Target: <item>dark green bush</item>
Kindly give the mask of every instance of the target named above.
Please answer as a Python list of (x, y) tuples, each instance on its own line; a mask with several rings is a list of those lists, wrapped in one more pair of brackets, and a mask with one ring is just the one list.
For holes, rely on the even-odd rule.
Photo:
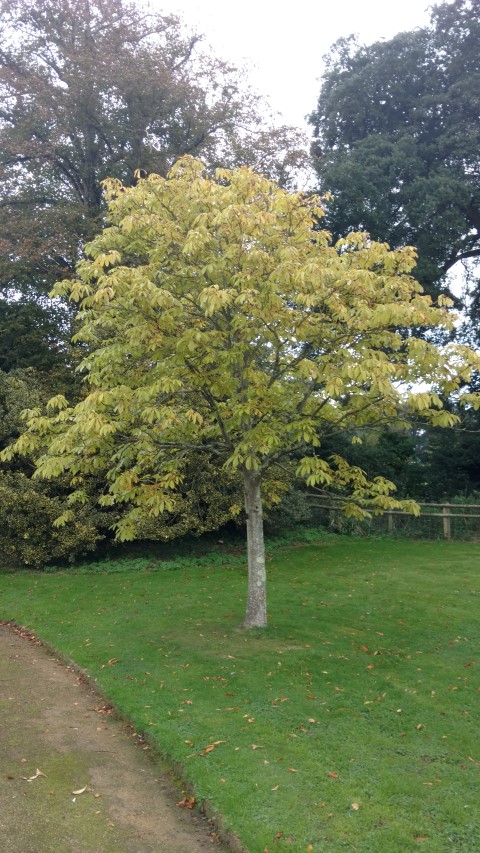
[(61, 528), (54, 527), (52, 522), (66, 510), (65, 498), (61, 495), (52, 494), (51, 485), (30, 480), (26, 475), (20, 472), (0, 472), (0, 565), (6, 568), (39, 568), (53, 561), (72, 560), (93, 550), (102, 535), (99, 529), (99, 521), (92, 506), (77, 508), (74, 520)]

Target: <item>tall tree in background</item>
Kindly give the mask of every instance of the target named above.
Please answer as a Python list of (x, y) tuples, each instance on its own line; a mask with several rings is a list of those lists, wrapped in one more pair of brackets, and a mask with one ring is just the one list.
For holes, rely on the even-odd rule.
[[(391, 246), (416, 245), (420, 257), (414, 274), (431, 293), (445, 286), (445, 275), (460, 261), (471, 262), (480, 257), (480, 8), (477, 0), (456, 0), (432, 7), (431, 25), (364, 48), (352, 37), (338, 41), (329, 55), (317, 108), (311, 117), (316, 141), (314, 146), (315, 166), (322, 187), (333, 193), (334, 201), (328, 211), (328, 224), (336, 235), (360, 229), (369, 231), (375, 239), (386, 240)], [(480, 288), (473, 289), (473, 315), (480, 309)]]
[[(50, 331), (58, 322), (58, 313), (43, 298), (55, 281), (72, 274), (83, 246), (99, 228), (102, 209), (101, 180), (110, 175), (131, 185), (136, 169), (164, 173), (181, 154), (201, 152), (206, 161), (216, 163), (248, 154), (253, 162), (275, 170), (276, 156), (289, 134), (284, 128), (269, 133), (260, 121), (255, 97), (245, 90), (235, 69), (202, 51), (199, 36), (186, 33), (177, 18), (150, 11), (126, 0), (0, 0), (0, 251), (0, 295), (11, 303), (0, 302), (0, 333), (5, 336), (12, 323), (22, 326), (23, 353), (3, 354), (2, 368), (9, 370), (30, 359), (37, 360), (39, 349), (52, 355)], [(277, 167), (285, 171), (285, 155)], [(61, 322), (58, 326), (59, 340), (63, 338)]]

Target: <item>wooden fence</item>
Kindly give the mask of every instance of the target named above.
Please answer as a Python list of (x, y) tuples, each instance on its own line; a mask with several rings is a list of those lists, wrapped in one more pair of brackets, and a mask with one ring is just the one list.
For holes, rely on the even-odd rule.
[(421, 510), (419, 517), (400, 510), (390, 510), (364, 521), (350, 521), (342, 515), (341, 500), (310, 492), (308, 497), (315, 501), (315, 506), (320, 512), (320, 520), (327, 526), (347, 531), (351, 528), (361, 532), (383, 533), (414, 538), (473, 539), (480, 539), (480, 504), (473, 504), (444, 502), (432, 503), (418, 502)]

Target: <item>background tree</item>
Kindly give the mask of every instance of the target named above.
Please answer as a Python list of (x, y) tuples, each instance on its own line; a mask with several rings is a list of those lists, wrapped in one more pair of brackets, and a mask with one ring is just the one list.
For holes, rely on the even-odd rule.
[(163, 15), (126, 0), (0, 0), (0, 180), (3, 188), (0, 204), (0, 296), (10, 304), (1, 310), (15, 326), (37, 326), (38, 335), (23, 335), (17, 343), (22, 353), (11, 364), (38, 363), (39, 350), (52, 347), (51, 327), (58, 329), (53, 348), (60, 357), (70, 336), (68, 313), (59, 322), (59, 307), (46, 303), (44, 297), (55, 282), (73, 273), (85, 243), (101, 226), (102, 202), (101, 182), (107, 175), (131, 185), (136, 169), (164, 174), (179, 155), (200, 152), (208, 162), (229, 161), (248, 152), (252, 162), (271, 170), (279, 169), (287, 180), (288, 162), (299, 163), (289, 131), (280, 128), (270, 132), (263, 121), (258, 100), (245, 86), (238, 71), (202, 50), (200, 36), (186, 32), (177, 17)]
[[(457, 418), (442, 408), (440, 393), (454, 393), (480, 361), (468, 347), (452, 346), (441, 349), (413, 335), (402, 337), (392, 327), (452, 326), (453, 320), (446, 308), (436, 307), (407, 274), (415, 261), (412, 248), (394, 252), (358, 233), (331, 246), (327, 232), (313, 232), (313, 222), (322, 214), (318, 199), (287, 192), (248, 169), (218, 170), (213, 180), (198, 160), (183, 157), (165, 179), (154, 174), (128, 190), (117, 181), (108, 181), (109, 225), (87, 248), (89, 259), (78, 265), (78, 280), (58, 286), (56, 292), (81, 303), (79, 339), (90, 348), (81, 366), (88, 378), (89, 394), (72, 408), (62, 395), (49, 400), (47, 417), (39, 409), (30, 411), (27, 432), (2, 457), (7, 460), (15, 452), (34, 453), (37, 457), (37, 476), (50, 478), (69, 474), (73, 486), (72, 505), (88, 500), (83, 484), (90, 476), (101, 475), (109, 485), (100, 502), (105, 506), (127, 504), (131, 508), (117, 523), (118, 538), (133, 538), (138, 524), (174, 509), (193, 451), (242, 476), (247, 527), (249, 579), (245, 627), (266, 625), (265, 567), (262, 514), (262, 485), (286, 459), (297, 455), (297, 472), (310, 485), (321, 484), (343, 493), (345, 512), (358, 515), (413, 503), (398, 503), (390, 494), (395, 486), (382, 478), (367, 479), (363, 471), (336, 454), (325, 459), (320, 442), (350, 431), (357, 432), (388, 423), (407, 424), (409, 412), (420, 412), (426, 421), (450, 426)], [(421, 378), (432, 386), (430, 392), (410, 390)], [(65, 512), (59, 524), (74, 516)]]
[[(311, 117), (315, 135), (314, 160), (321, 187), (327, 188), (335, 197), (328, 209), (327, 221), (335, 236), (360, 229), (369, 231), (375, 239), (386, 240), (392, 247), (415, 245), (419, 255), (414, 274), (430, 293), (446, 288), (445, 276), (459, 261), (470, 262), (480, 257), (480, 50), (480, 6), (472, 0), (456, 0), (432, 7), (430, 26), (364, 47), (352, 37), (338, 41), (328, 58), (317, 108)], [(478, 311), (479, 292), (474, 281), (473, 315)]]
[[(92, 500), (80, 508), (68, 530), (56, 528), (52, 524), (60, 514), (68, 509), (67, 496), (70, 490), (66, 478), (50, 482), (30, 480), (35, 465), (29, 456), (2, 466), (0, 474), (0, 565), (9, 569), (23, 567), (36, 568), (55, 561), (73, 559), (93, 550), (106, 533), (113, 520), (108, 511), (103, 510)], [(44, 406), (53, 392), (51, 381), (61, 382), (63, 377), (38, 371), (30, 367), (26, 369), (11, 369), (7, 374), (0, 369), (0, 450), (17, 439), (23, 428), (21, 417), (22, 410), (36, 406)]]

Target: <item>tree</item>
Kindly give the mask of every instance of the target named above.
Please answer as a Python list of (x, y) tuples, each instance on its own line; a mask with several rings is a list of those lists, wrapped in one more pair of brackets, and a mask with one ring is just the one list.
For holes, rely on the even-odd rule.
[[(18, 451), (37, 456), (37, 476), (49, 478), (69, 473), (73, 487), (72, 505), (85, 501), (84, 478), (102, 473), (108, 483), (102, 505), (127, 504), (132, 508), (116, 524), (119, 539), (133, 538), (141, 520), (173, 510), (191, 452), (203, 453), (242, 475), (247, 529), (249, 579), (245, 627), (266, 625), (265, 566), (262, 515), (262, 482), (286, 459), (297, 454), (297, 472), (309, 484), (335, 488), (344, 498), (345, 512), (359, 516), (400, 506), (415, 510), (413, 502), (398, 502), (392, 497), (393, 485), (382, 478), (367, 479), (363, 471), (336, 454), (324, 458), (321, 441), (354, 430), (357, 444), (364, 429), (388, 423), (407, 424), (409, 413), (420, 413), (427, 422), (448, 426), (458, 419), (443, 408), (440, 393), (454, 393), (480, 360), (468, 347), (450, 345), (441, 349), (412, 333), (419, 325), (451, 328), (454, 320), (446, 307), (434, 305), (408, 273), (416, 258), (411, 248), (394, 251), (357, 233), (330, 245), (328, 233), (312, 229), (322, 210), (318, 198), (289, 193), (247, 168), (219, 170), (210, 178), (200, 161), (188, 157), (180, 160), (165, 179), (153, 174), (128, 190), (117, 180), (106, 181), (110, 225), (87, 246), (88, 259), (78, 265), (78, 279), (61, 283), (54, 292), (80, 303), (78, 339), (90, 348), (80, 368), (87, 374), (88, 394), (74, 407), (61, 394), (49, 401), (49, 415), (33, 409), (27, 416), (27, 431), (2, 455), (5, 460)], [(407, 338), (393, 330), (399, 325), (412, 331)], [(431, 390), (414, 390), (420, 379), (429, 384)], [(467, 394), (464, 401), (471, 405), (477, 398)], [(58, 521), (68, 522), (73, 510)]]
[[(59, 515), (67, 510), (68, 481), (64, 478), (53, 481), (32, 481), (31, 476), (34, 466), (30, 458), (14, 459), (0, 470), (0, 566), (9, 568), (42, 567), (46, 564), (60, 560), (71, 560), (94, 550), (99, 541), (104, 538), (111, 523), (108, 511), (101, 510), (92, 499), (88, 505), (81, 506), (68, 530), (57, 529), (51, 525)], [(0, 370), (0, 450), (18, 438), (23, 428), (21, 412), (28, 407), (45, 405), (53, 392), (52, 385), (47, 384), (54, 378), (61, 383), (62, 377), (29, 369), (13, 369), (6, 373)]]
[(71, 331), (68, 313), (58, 303), (51, 304), (47, 297), (40, 299), (23, 298), (12, 301), (0, 299), (0, 370), (7, 372), (17, 369), (31, 367), (44, 373), (55, 373), (64, 377), (64, 382), (68, 381), (72, 382), (74, 378), (68, 366), (68, 359), (70, 352)]
[(338, 41), (327, 59), (318, 105), (311, 117), (315, 135), (314, 164), (322, 187), (327, 187), (335, 197), (326, 217), (334, 235), (363, 229), (394, 247), (416, 245), (419, 255), (414, 274), (430, 293), (445, 289), (445, 276), (458, 262), (472, 262), (480, 257), (480, 127), (479, 110), (480, 58), (478, 48), (480, 37), (480, 6), (473, 0), (456, 0), (433, 7), (430, 26), (364, 47), (352, 37)]
[[(185, 31), (177, 17), (146, 10), (128, 0), (0, 0), (0, 180), (3, 188), (0, 204), (0, 295), (8, 304), (5, 310), (13, 322), (44, 330), (46, 335), (38, 336), (41, 350), (51, 343), (50, 329), (59, 323), (58, 352), (64, 352), (63, 328), (71, 318), (67, 315), (59, 322), (60, 308), (46, 305), (44, 298), (56, 281), (73, 273), (86, 243), (101, 227), (103, 212), (101, 181), (107, 177), (117, 177), (127, 184), (133, 183), (136, 169), (164, 174), (181, 154), (200, 152), (208, 162), (232, 162), (237, 151), (273, 171), (280, 170), (288, 181), (288, 163), (300, 159), (292, 135), (284, 128), (268, 131), (257, 96), (247, 90), (238, 71), (202, 49), (200, 36)], [(13, 364), (38, 363), (34, 350), (24, 351), (17, 341), (21, 353), (13, 358)]]

